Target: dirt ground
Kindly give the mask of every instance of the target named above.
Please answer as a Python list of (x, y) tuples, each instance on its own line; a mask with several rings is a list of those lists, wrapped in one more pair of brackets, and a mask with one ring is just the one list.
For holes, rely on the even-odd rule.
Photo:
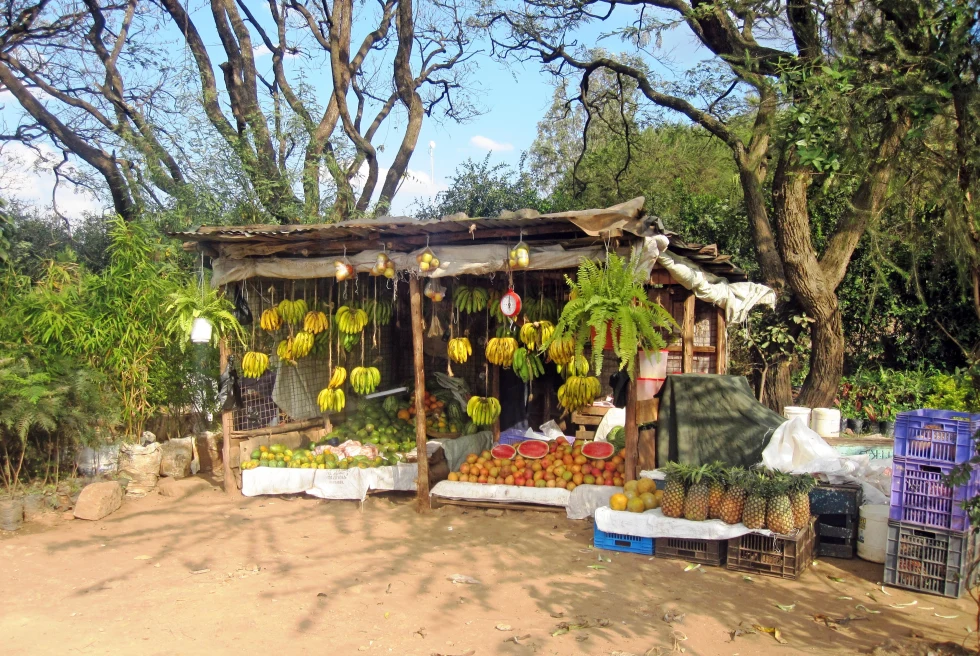
[[(914, 656), (957, 652), (934, 648), (937, 642), (961, 643), (969, 638), (976, 608), (969, 598), (954, 600), (879, 587), (882, 566), (859, 561), (822, 559), (795, 582), (707, 567), (686, 570), (688, 563), (591, 549), (592, 524), (549, 513), (511, 512), (489, 517), (486, 511), (444, 507), (420, 517), (410, 496), (370, 497), (364, 504), (297, 498), (229, 498), (217, 489), (180, 500), (155, 495), (125, 502), (123, 508), (101, 522), (69, 521), (54, 513), (14, 534), (0, 532), (0, 654), (287, 654), (516, 655), (533, 654), (618, 656), (679, 653), (709, 655), (870, 653)], [(782, 644), (770, 633), (752, 632), (754, 626), (778, 628)], [(457, 574), (477, 579), (480, 584), (452, 583)], [(853, 619), (829, 626), (820, 617)], [(561, 632), (562, 622), (589, 627)]]

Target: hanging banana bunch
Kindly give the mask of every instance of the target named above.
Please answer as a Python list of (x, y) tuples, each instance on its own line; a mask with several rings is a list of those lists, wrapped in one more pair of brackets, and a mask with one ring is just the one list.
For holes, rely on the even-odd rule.
[(333, 371), (330, 379), (328, 383), (328, 388), (337, 389), (343, 385), (347, 377), (347, 372), (345, 368), (341, 366), (337, 366)]
[(314, 345), (314, 336), (312, 333), (304, 331), (299, 331), (292, 340), (292, 355), (296, 358), (301, 358), (307, 356), (311, 351)]
[(451, 338), (448, 344), (448, 355), (451, 360), (458, 363), (465, 363), (470, 355), (472, 355), (472, 346), (468, 337)]
[(369, 394), (375, 391), (381, 380), (380, 371), (375, 367), (356, 367), (351, 371), (350, 380), (352, 389), (357, 393), (363, 395)]
[(488, 301), (490, 294), (487, 289), (479, 287), (469, 287), (460, 285), (455, 289), (453, 301), (457, 310), (470, 314), (482, 311), (487, 308)]
[(490, 291), (487, 302), (487, 306), (490, 316), (497, 322), (501, 324), (507, 324), (510, 320), (503, 312), (500, 307), (501, 293), (495, 289)]
[(500, 414), (501, 408), (499, 400), (493, 397), (487, 397), (471, 396), (467, 404), (467, 414), (472, 420), (474, 424), (486, 426), (494, 423)]
[(566, 365), (558, 365), (557, 370), (566, 378), (573, 376), (586, 376), (589, 371), (589, 364), (587, 359), (582, 355), (577, 355)]
[(512, 367), (514, 372), (520, 377), (523, 382), (527, 383), (534, 379), (544, 375), (544, 367), (543, 363), (538, 355), (526, 348), (522, 347), (517, 349), (514, 353)]
[(344, 333), (351, 334), (360, 333), (369, 322), (369, 314), (362, 308), (352, 308), (346, 305), (338, 308), (335, 319), (336, 324), (339, 330)]
[(558, 391), (559, 404), (569, 411), (573, 412), (591, 404), (601, 392), (601, 385), (598, 378), (590, 376), (570, 376)]
[(319, 393), (317, 401), (320, 411), (329, 413), (338, 412), (344, 409), (346, 402), (345, 394), (342, 389), (334, 389), (329, 387), (324, 389)]
[(535, 322), (527, 322), (521, 328), (519, 335), (521, 340), (529, 350), (536, 350), (551, 339), (555, 329), (553, 324), (548, 321), (537, 321)]
[(264, 330), (271, 332), (275, 331), (281, 328), (282, 324), (282, 319), (277, 308), (275, 307), (271, 307), (262, 312), (260, 319), (260, 327)]
[(278, 313), (285, 322), (291, 324), (300, 324), (308, 311), (308, 308), (305, 300), (301, 299), (294, 300), (284, 299), (278, 304)]
[(514, 354), (518, 347), (518, 341), (512, 337), (494, 337), (488, 341), (486, 349), (486, 357), (487, 361), (498, 366), (509, 367), (512, 365)]
[(341, 339), (341, 345), (347, 353), (351, 353), (354, 347), (360, 343), (361, 339), (361, 332), (356, 333), (344, 333)]
[(293, 337), (290, 336), (278, 343), (277, 350), (277, 355), (281, 361), (286, 362), (291, 364), (295, 364), (295, 358), (293, 352)]
[(573, 336), (569, 335), (565, 335), (561, 340), (552, 341), (547, 350), (548, 357), (554, 363), (558, 365), (567, 365), (573, 361), (575, 354), (575, 341)]
[(308, 311), (305, 316), (303, 322), (303, 330), (316, 336), (329, 328), (329, 320), (323, 311)]
[(331, 331), (327, 329), (315, 335), (313, 347), (311, 353), (316, 356), (320, 357), (329, 353), (331, 338)]
[(262, 376), (268, 368), (269, 360), (268, 356), (262, 352), (250, 351), (243, 356), (242, 363), (242, 367), (243, 375), (248, 378), (258, 378)]

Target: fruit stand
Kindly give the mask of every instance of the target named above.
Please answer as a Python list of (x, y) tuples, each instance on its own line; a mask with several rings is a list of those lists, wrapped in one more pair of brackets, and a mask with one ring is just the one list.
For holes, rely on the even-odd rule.
[[(685, 243), (644, 216), (642, 197), (612, 208), (541, 215), (527, 209), (494, 218), (451, 217), (423, 222), (402, 218), (355, 221), (335, 224), (204, 227), (176, 234), (213, 269), (213, 279), (252, 321), (247, 345), (221, 344), (222, 369), (239, 380), (240, 404), (222, 415), (226, 491), (235, 491), (233, 467), (240, 467), (243, 491), (247, 479), (311, 469), (312, 481), (363, 477), (391, 480), (410, 450), (429, 454), (429, 441), (443, 444), (449, 471), (440, 486), (505, 494), (521, 493), (583, 495), (577, 488), (614, 487), (636, 477), (640, 434), (638, 406), (657, 391), (638, 378), (644, 359), (666, 357), (668, 373), (724, 373), (727, 367), (726, 325), (772, 293), (752, 283), (713, 247)], [(572, 414), (617, 391), (623, 390), (626, 420), (616, 452), (587, 455), (586, 441), (544, 444), (547, 453), (492, 452), (503, 427), (525, 421), (536, 427), (554, 419), (573, 434)], [(297, 433), (309, 435), (287, 461), (252, 451), (236, 458), (238, 444), (253, 438)], [(430, 506), (429, 458), (419, 458), (413, 469), (420, 510)], [(596, 297), (611, 308), (604, 335), (587, 330)], [(620, 369), (631, 374), (615, 382)]]

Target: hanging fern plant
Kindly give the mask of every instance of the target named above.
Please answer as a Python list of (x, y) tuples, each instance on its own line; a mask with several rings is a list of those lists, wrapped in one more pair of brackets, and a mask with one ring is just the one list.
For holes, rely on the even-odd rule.
[[(628, 260), (610, 251), (604, 265), (592, 259), (583, 260), (579, 267), (576, 281), (566, 275), (566, 281), (571, 290), (570, 301), (565, 305), (551, 339), (544, 348), (568, 335), (574, 336), (576, 344), (576, 355), (581, 357), (586, 346), (591, 344), (594, 372), (601, 372), (604, 358), (603, 347), (607, 334), (611, 336), (614, 351), (619, 360), (619, 369), (627, 371), (632, 380), (636, 378), (636, 358), (638, 349), (657, 352), (667, 346), (660, 329), (672, 330), (678, 325), (663, 307), (649, 300), (644, 284), (646, 278), (639, 270), (635, 252)], [(594, 334), (598, 343), (592, 344)]]

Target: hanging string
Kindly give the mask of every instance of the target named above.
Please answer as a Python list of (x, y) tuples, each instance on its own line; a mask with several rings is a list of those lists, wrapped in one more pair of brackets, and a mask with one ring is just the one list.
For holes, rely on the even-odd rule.
[(373, 315), (374, 328), (373, 331), (373, 347), (376, 351), (378, 348), (378, 324), (377, 320), (378, 306), (378, 299), (377, 276), (374, 279), (374, 292)]

